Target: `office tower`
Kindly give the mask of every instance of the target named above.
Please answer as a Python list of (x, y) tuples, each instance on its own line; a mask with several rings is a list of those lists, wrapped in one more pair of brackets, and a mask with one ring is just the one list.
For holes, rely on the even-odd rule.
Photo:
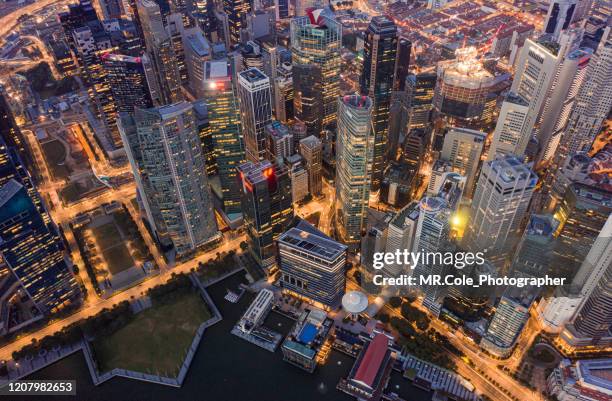
[(240, 110), (246, 157), (247, 160), (255, 162), (264, 160), (266, 155), (266, 139), (264, 133), (265, 126), (271, 122), (272, 116), (271, 102), (270, 81), (268, 77), (255, 67), (238, 73), (238, 93), (240, 101)]
[(91, 0), (79, 0), (79, 3), (69, 4), (68, 7), (68, 11), (58, 13), (58, 18), (64, 32), (64, 38), (66, 42), (74, 51), (75, 48), (72, 33), (76, 28), (86, 25), (89, 22), (99, 21), (95, 10), (92, 4)]
[(500, 80), (500, 76), (489, 71), (478, 57), (477, 47), (469, 46), (455, 50), (455, 60), (442, 61), (438, 63), (437, 72), (437, 82), (433, 102), (437, 115), (451, 125), (475, 128), (485, 128), (492, 122)]
[(576, 10), (576, 6), (579, 0), (552, 0), (550, 3), (544, 24), (544, 32), (547, 33), (552, 34), (554, 38), (558, 38), (562, 30), (567, 29), (574, 20), (574, 14)]
[(399, 37), (397, 44), (397, 47), (395, 64), (393, 78), (393, 91), (405, 91), (406, 78), (409, 74), (410, 59), (412, 48), (412, 43), (408, 39)]
[(197, 25), (201, 30), (209, 41), (215, 42), (218, 38), (217, 31), (217, 22), (214, 14), (215, 8), (215, 4), (213, 0), (194, 0), (192, 13)]
[(231, 220), (236, 216), (240, 216), (241, 210), (240, 202), (241, 196), (240, 188), (236, 185), (237, 179), (237, 167), (244, 162), (245, 157), (241, 131), (241, 125), (238, 101), (231, 71), (227, 59), (205, 62), (205, 79), (203, 83), (204, 93), (203, 99), (207, 102), (208, 108), (209, 123), (214, 146), (221, 193), (219, 197), (222, 201), (223, 211)]
[(373, 158), (374, 135), (372, 129), (371, 115), (372, 111), (372, 100), (366, 96), (349, 95), (338, 99), (338, 124), (336, 144), (336, 197), (335, 201), (336, 209), (336, 231), (339, 238), (346, 244), (353, 246), (358, 246), (362, 232), (367, 226), (367, 213), (371, 182), (370, 183)]
[(291, 196), (291, 184), (287, 168), (282, 164), (265, 161), (255, 163), (248, 161), (238, 167), (241, 191), (241, 203), (250, 254), (261, 267), (268, 268), (274, 263), (275, 251), (274, 241), (287, 229), (293, 217), (293, 208)]
[(294, 114), (295, 118), (306, 126), (308, 136), (320, 137), (321, 134), (324, 111), (323, 103), (322, 80), (321, 68), (313, 64), (294, 64), (292, 68), (292, 73), (294, 108)]
[(246, 28), (246, 15), (252, 11), (252, 3), (248, 0), (223, 0), (222, 4), (223, 6), (223, 11), (226, 15), (229, 34), (229, 38), (226, 38), (226, 43), (227, 41), (232, 49), (241, 42), (241, 31)]
[(308, 136), (307, 132), (307, 128), (306, 126), (302, 121), (296, 120), (290, 126), (290, 130), (292, 133), (294, 137), (294, 144), (299, 144), (301, 140), (307, 137)]
[(536, 123), (543, 106), (556, 72), (557, 72), (557, 67), (563, 56), (560, 52), (560, 48), (557, 43), (546, 41), (546, 39), (538, 41), (527, 39), (522, 49), (518, 60), (516, 64), (515, 74), (511, 89), (512, 92), (525, 101), (528, 105), (528, 109), (526, 117), (522, 127), (522, 135), (531, 138)]
[(205, 76), (205, 68), (206, 62), (212, 59), (212, 50), (208, 41), (201, 30), (196, 28), (192, 28), (185, 31), (182, 37), (183, 42), (184, 58), (188, 79), (187, 83), (192, 92), (198, 99), (203, 97), (206, 91), (204, 86)]
[(578, 93), (586, 77), (587, 70), (593, 50), (587, 48), (582, 48), (571, 51), (562, 61), (552, 85), (542, 113), (540, 125), (541, 151), (539, 158), (542, 161), (548, 161), (552, 160), (558, 146), (564, 130), (569, 118)]
[(536, 214), (532, 214), (529, 218), (529, 220), (514, 254), (511, 267), (511, 272), (517, 272), (526, 274), (535, 277), (543, 277), (547, 274), (554, 276), (556, 272), (556, 267), (554, 263), (554, 256), (553, 252), (556, 245), (556, 239), (555, 235), (560, 222), (549, 214), (542, 215)]
[(527, 122), (529, 111), (529, 104), (521, 97), (511, 92), (509, 92), (503, 102), (501, 108), (489, 150), (487, 160), (493, 160), (498, 156), (511, 155), (524, 156), (529, 142), (532, 136), (532, 131)]
[(303, 158), (298, 154), (293, 154), (285, 159), (289, 172), (289, 176), (291, 180), (292, 201), (295, 203), (303, 200), (308, 194), (308, 172), (305, 168)]
[(123, 112), (132, 113), (136, 107), (141, 108), (148, 108), (153, 107), (153, 102), (150, 93), (148, 80), (147, 79), (145, 65), (148, 61), (146, 56), (140, 57), (136, 57), (126, 56), (118, 54), (106, 53), (101, 58), (106, 74), (106, 79), (110, 87), (116, 112)]
[(167, 104), (181, 101), (183, 96), (180, 88), (181, 84), (181, 77), (177, 61), (173, 39), (165, 28), (161, 9), (159, 5), (151, 0), (137, 0), (137, 7), (139, 18), (143, 33), (146, 50), (149, 55), (157, 81), (159, 92), (160, 104)]
[(266, 144), (266, 159), (273, 161), (278, 158), (284, 159), (294, 154), (294, 149), (293, 136), (289, 131), (287, 126), (277, 121), (274, 121), (265, 126), (264, 133)]
[(291, 63), (283, 63), (278, 69), (277, 76), (274, 82), (274, 110), (276, 119), (284, 123), (286, 123), (294, 119), (294, 95), (292, 69)]
[[(385, 252), (395, 254), (398, 249), (401, 253), (405, 250), (412, 251), (415, 240), (415, 235), (420, 212), (420, 208), (418, 202), (412, 202), (400, 210), (391, 220), (388, 225), (387, 230)], [(390, 277), (397, 277), (401, 274), (411, 274), (409, 267), (402, 264), (394, 264), (385, 264), (382, 269), (383, 275)]]
[(486, 136), (483, 132), (462, 128), (452, 128), (445, 136), (442, 150), (440, 155), (440, 159), (450, 162), (453, 171), (458, 173), (466, 177), (465, 195), (471, 198), (478, 174), (480, 162)]
[(506, 259), (520, 238), (520, 225), (526, 213), (538, 179), (534, 172), (519, 159), (513, 156), (506, 156), (484, 163), (475, 190), (470, 213), (470, 219), (465, 238), (465, 244), (471, 252), (484, 252), (485, 258), (498, 267), (502, 267)]
[[(521, 287), (508, 287), (501, 298), (496, 308), (495, 313), (486, 333), (481, 342), (481, 347), (498, 357), (506, 357), (513, 351), (513, 347), (523, 328), (529, 317), (529, 309), (537, 293), (536, 288), (531, 286)], [(518, 275), (517, 277), (527, 277)]]
[(431, 112), (433, 108), (433, 101), (434, 91), (438, 76), (434, 73), (422, 73), (420, 74), (409, 74), (406, 79), (406, 90), (409, 94), (410, 102), (410, 106), (408, 110), (408, 120), (407, 131), (417, 128), (428, 128), (431, 121)]
[(340, 306), (342, 297), (345, 292), (345, 267), (347, 259), (347, 246), (335, 241), (305, 221), (301, 221), (296, 227), (290, 229), (278, 238), (278, 264), (281, 272), (280, 287), (291, 292), (321, 305), (326, 308), (336, 309)]
[(290, 4), (289, 0), (275, 0), (275, 17), (276, 21), (279, 21), (284, 19), (288, 19), (290, 16)]
[[(612, 257), (612, 216), (610, 214), (573, 279), (570, 286), (554, 293), (554, 296), (544, 300), (538, 306), (539, 317), (545, 331), (559, 333), (566, 323), (574, 316), (577, 310), (591, 294), (599, 282), (603, 279)], [(561, 337), (563, 341), (567, 335)], [(570, 335), (570, 340), (574, 337)]]
[(412, 174), (416, 174), (419, 170), (422, 161), (423, 161), (428, 145), (428, 139), (426, 131), (423, 129), (413, 129), (408, 134), (404, 141), (402, 156), (404, 164), (408, 166), (412, 170)]
[[(14, 280), (18, 282), (18, 290), (26, 294), (43, 314), (53, 313), (71, 304), (80, 302), (81, 294), (79, 287), (67, 264), (62, 242), (53, 223), (45, 218), (29, 194), (28, 189), (15, 179), (9, 179), (0, 188), (0, 266), (5, 265), (0, 271), (10, 271), (9, 281), (3, 281), (3, 287)], [(15, 287), (2, 288), (8, 290)]]
[[(429, 253), (440, 254), (448, 249), (450, 236), (450, 210), (447, 203), (444, 199), (437, 197), (424, 197), (419, 203), (419, 211), (412, 251), (414, 253), (420, 252), (423, 256), (424, 260), (418, 262), (416, 266), (410, 266), (413, 270), (412, 275), (417, 278), (430, 276), (441, 275), (444, 267), (441, 260), (434, 257), (424, 257)], [(419, 290), (424, 294), (423, 305), (431, 311), (435, 316), (439, 314), (443, 296), (443, 290), (439, 285), (422, 283), (418, 285)]]
[(322, 144), (321, 140), (314, 136), (309, 136), (299, 141), (299, 152), (305, 162), (305, 166), (308, 173), (308, 186), (310, 194), (315, 197), (322, 195)]
[(25, 139), (19, 127), (16, 122), (12, 111), (6, 98), (7, 94), (3, 92), (0, 92), (0, 139), (2, 139), (6, 146), (14, 148), (22, 162), (26, 164), (26, 167), (30, 166), (32, 162), (29, 152), (26, 151), (26, 144)]
[(598, 281), (590, 294), (585, 300), (576, 314), (571, 323), (567, 325), (561, 334), (561, 340), (566, 343), (565, 347), (572, 351), (579, 351), (584, 348), (586, 352), (593, 352), (599, 350), (603, 350), (612, 345), (612, 336), (610, 333), (610, 327), (612, 327), (612, 264), (610, 260), (610, 251), (606, 255), (602, 255), (602, 259), (599, 263), (606, 263), (605, 271)]
[(202, 99), (192, 102), (193, 110), (196, 123), (196, 128), (200, 140), (205, 161), (207, 178), (218, 174), (217, 166), (215, 145), (213, 141), (213, 134), (210, 126), (209, 119), (208, 106), (205, 99)]
[(587, 67), (586, 77), (576, 97), (571, 115), (562, 138), (558, 156), (564, 158), (573, 152), (590, 150), (593, 142), (609, 112), (612, 106), (612, 68), (612, 27), (607, 27), (599, 44)]
[(175, 104), (148, 109), (136, 109), (133, 115), (120, 114), (119, 124), (139, 193), (150, 225), (162, 244), (173, 245), (179, 258), (214, 240), (218, 240), (220, 235), (217, 229), (200, 140), (195, 124), (195, 119), (192, 104), (185, 102), (180, 102)]
[(260, 40), (262, 38), (268, 37), (273, 34), (272, 30), (275, 25), (273, 14), (267, 10), (261, 10), (259, 9), (247, 14), (246, 19), (246, 32), (247, 36), (250, 41)]
[[(290, 25), (291, 39), (292, 62), (295, 67), (302, 64), (313, 64), (321, 68), (321, 86), (323, 113), (322, 126), (332, 124), (336, 120), (337, 104), (337, 99), (340, 94), (339, 89), (339, 81), (341, 60), (340, 53), (342, 38), (342, 28), (340, 23), (335, 20), (333, 16), (328, 16), (324, 10), (314, 10), (307, 16), (293, 18)], [(294, 70), (294, 84), (299, 84), (297, 74)]]
[[(378, 190), (385, 166), (388, 142), (389, 114), (394, 71), (396, 62), (397, 45), (397, 28), (393, 21), (384, 16), (375, 16), (371, 20), (366, 33), (364, 48), (364, 60), (360, 83), (361, 93), (372, 99), (372, 121), (375, 139), (371, 184), (374, 191)], [(397, 142), (392, 145), (397, 146)]]
[(557, 237), (557, 245), (555, 249), (556, 257), (555, 262), (558, 267), (557, 276), (572, 278), (583, 262), (592, 245), (612, 211), (612, 192), (603, 186), (578, 181), (569, 185), (562, 200), (557, 206), (553, 214), (556, 219), (560, 221)]

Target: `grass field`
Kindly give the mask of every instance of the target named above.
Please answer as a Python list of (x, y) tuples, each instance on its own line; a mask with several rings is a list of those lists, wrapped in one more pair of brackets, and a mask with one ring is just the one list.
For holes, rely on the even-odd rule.
[(93, 233), (100, 248), (105, 261), (111, 274), (116, 274), (131, 267), (135, 264), (133, 259), (123, 240), (119, 231), (114, 223), (108, 223), (97, 227), (92, 228)]
[(103, 338), (96, 339), (93, 344), (100, 367), (103, 372), (116, 368), (120, 368), (154, 374), (158, 373), (172, 377), (176, 376), (199, 325), (211, 317), (210, 313), (197, 292), (188, 291), (184, 293), (180, 293), (163, 305), (156, 305), (136, 315), (132, 322), (111, 335)]
[(53, 141), (46, 142), (41, 145), (48, 166), (55, 179), (66, 179), (70, 175), (71, 171), (64, 163), (66, 156), (66, 150), (62, 142), (58, 140), (51, 140)]

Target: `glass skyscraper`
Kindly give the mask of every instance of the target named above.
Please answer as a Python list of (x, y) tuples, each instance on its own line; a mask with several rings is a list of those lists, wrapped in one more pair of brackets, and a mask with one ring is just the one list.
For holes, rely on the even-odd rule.
[[(322, 78), (322, 91), (323, 109), (322, 126), (335, 122), (337, 109), (337, 99), (339, 95), (339, 82), (341, 59), (340, 51), (342, 42), (342, 25), (331, 16), (321, 13), (316, 19), (313, 15), (293, 18), (290, 25), (291, 37), (292, 62), (294, 66), (302, 64), (314, 64), (320, 67)], [(294, 85), (298, 85), (296, 79), (294, 75)]]
[(371, 119), (372, 111), (372, 100), (366, 96), (351, 95), (338, 98), (338, 121), (336, 163), (336, 229), (338, 237), (345, 243), (355, 246), (359, 245), (362, 230), (366, 230), (367, 220), (367, 212), (369, 199), (374, 146), (374, 136)]
[(119, 126), (144, 208), (149, 222), (162, 243), (174, 245), (178, 257), (183, 256), (212, 241), (219, 239), (211, 195), (209, 190), (203, 153), (191, 103), (180, 102), (170, 105), (148, 109), (136, 109), (133, 116), (125, 113), (120, 114)]
[(247, 160), (255, 162), (264, 160), (266, 155), (266, 147), (265, 128), (272, 120), (272, 109), (271, 88), (270, 79), (262, 72), (257, 68), (250, 68), (239, 73), (238, 78), (238, 92), (240, 100), (240, 105), (241, 121), (243, 125), (243, 134), (246, 157)]

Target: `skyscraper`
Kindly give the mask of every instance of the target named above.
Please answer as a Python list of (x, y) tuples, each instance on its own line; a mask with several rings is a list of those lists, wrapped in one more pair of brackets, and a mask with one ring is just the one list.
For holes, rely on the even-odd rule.
[[(321, 68), (321, 76), (323, 112), (322, 126), (333, 123), (336, 119), (337, 105), (337, 99), (339, 95), (339, 82), (341, 58), (340, 53), (342, 38), (342, 25), (322, 10), (314, 10), (307, 16), (293, 18), (290, 25), (291, 37), (292, 62), (294, 67), (301, 64), (313, 64)], [(299, 85), (298, 78), (294, 74), (294, 85)]]
[(312, 64), (294, 64), (292, 68), (293, 97), (294, 113), (295, 118), (304, 124), (307, 131), (307, 135), (311, 136), (320, 137), (324, 115), (323, 110), (322, 74), (319, 66)]
[(241, 205), (250, 253), (259, 265), (267, 268), (274, 264), (275, 252), (274, 242), (282, 233), (286, 231), (293, 217), (293, 210), (290, 178), (286, 166), (265, 160), (255, 163), (248, 161), (238, 167), (240, 179), (239, 183), (242, 192), (241, 199)]
[(471, 197), (477, 177), (486, 136), (483, 132), (462, 128), (452, 128), (445, 134), (442, 150), (440, 155), (440, 159), (449, 162), (453, 171), (458, 173), (466, 177), (466, 181), (465, 194), (469, 197)]
[(558, 38), (562, 30), (564, 30), (568, 28), (574, 19), (574, 15), (578, 1), (579, 0), (552, 0), (550, 3), (544, 24), (544, 32), (547, 33), (552, 34), (554, 38)]
[(217, 32), (217, 22), (214, 13), (215, 5), (213, 0), (194, 0), (193, 3), (194, 10), (192, 12), (198, 26), (202, 31), (209, 41), (216, 41), (217, 37), (216, 30)]
[(484, 252), (486, 259), (499, 268), (503, 266), (506, 259), (520, 238), (520, 225), (526, 213), (538, 179), (534, 172), (519, 159), (513, 156), (506, 156), (484, 163), (475, 190), (470, 213), (470, 221), (468, 226), (464, 243), (471, 252)]
[(146, 74), (145, 63), (149, 62), (145, 56), (141, 57), (134, 57), (108, 53), (101, 56), (103, 65), (106, 71), (106, 78), (110, 87), (115, 106), (117, 112), (125, 112), (132, 113), (136, 107), (141, 108), (148, 108), (153, 107), (153, 102), (150, 94), (149, 85)]
[[(450, 235), (450, 210), (447, 203), (444, 199), (437, 197), (425, 197), (419, 203), (419, 213), (414, 238), (412, 252), (419, 253), (425, 255), (428, 253), (443, 253), (448, 247)], [(423, 305), (438, 316), (443, 296), (443, 290), (440, 285), (430, 284), (422, 284), (417, 287), (424, 294)], [(414, 269), (412, 273), (413, 277), (424, 277), (429, 276), (442, 275), (444, 267), (441, 260), (438, 260), (434, 257), (420, 262), (415, 266), (410, 267)]]
[(286, 290), (332, 309), (339, 307), (345, 291), (345, 268), (347, 256), (347, 246), (335, 241), (305, 221), (301, 221), (296, 227), (290, 229), (278, 238), (278, 260), (281, 277), (279, 285)]
[(272, 104), (270, 86), (270, 79), (257, 68), (250, 68), (238, 74), (238, 92), (240, 100), (240, 109), (246, 157), (247, 160), (257, 162), (265, 159), (266, 155), (266, 148), (265, 127), (272, 121)]
[(222, 4), (224, 12), (227, 16), (229, 32), (229, 42), (231, 47), (237, 46), (241, 41), (241, 30), (246, 28), (246, 15), (252, 11), (252, 3), (248, 0), (223, 0)]
[(229, 64), (226, 59), (206, 62), (204, 67), (205, 73), (205, 78), (203, 82), (204, 98), (208, 106), (209, 123), (212, 135), (221, 192), (220, 196), (224, 213), (232, 220), (232, 217), (241, 214), (240, 200), (241, 196), (239, 187), (235, 184), (237, 180), (237, 167), (244, 162), (245, 157), (241, 131), (240, 115), (236, 90)]
[(400, 38), (398, 39), (393, 81), (393, 91), (405, 91), (405, 80), (409, 73), (410, 60), (412, 48), (412, 43), (408, 39), (404, 38)]
[(270, 160), (274, 160), (278, 158), (285, 159), (294, 154), (294, 148), (293, 137), (286, 125), (283, 124), (278, 121), (274, 121), (265, 126), (264, 132), (266, 143), (266, 159)]
[(309, 191), (312, 196), (320, 196), (322, 193), (322, 143), (316, 136), (309, 136), (299, 141), (299, 152), (305, 162), (305, 166), (308, 173), (308, 183)]
[(389, 117), (391, 94), (393, 83), (393, 76), (396, 64), (397, 44), (397, 28), (393, 21), (384, 16), (375, 16), (371, 20), (367, 30), (364, 46), (364, 61), (360, 84), (362, 94), (370, 97), (373, 103), (372, 120), (375, 140), (371, 182), (373, 191), (379, 188), (386, 162), (388, 139)]
[(178, 258), (184, 256), (206, 244), (219, 239), (220, 235), (217, 229), (200, 140), (196, 127), (195, 119), (191, 103), (180, 102), (174, 104), (148, 109), (136, 109), (134, 115), (121, 114), (119, 122), (121, 134), (124, 141), (141, 200), (144, 206), (148, 221), (162, 244), (174, 246)]
[(499, 155), (510, 155), (523, 156), (530, 140), (532, 136), (532, 130), (526, 123), (529, 111), (529, 104), (521, 97), (511, 92), (509, 92), (503, 102), (501, 107), (490, 148), (489, 148), (487, 160), (493, 160)]
[(366, 96), (351, 95), (338, 98), (338, 121), (336, 159), (336, 229), (338, 237), (345, 243), (354, 246), (359, 244), (362, 231), (366, 229), (373, 155), (374, 135), (372, 129), (371, 115), (372, 111), (372, 100)]
[(8, 280), (16, 280), (19, 284), (19, 290), (26, 294), (43, 314), (52, 313), (72, 303), (79, 302), (81, 294), (79, 287), (67, 264), (62, 242), (52, 222), (47, 220), (28, 193), (28, 189), (16, 180), (12, 178), (0, 187), (0, 271), (8, 270), (13, 277)]
[(573, 109), (561, 141), (561, 145), (558, 153), (560, 158), (565, 158), (573, 152), (590, 150), (593, 142), (612, 106), (612, 85), (608, 84), (612, 81), (612, 27), (606, 27), (599, 45), (591, 59), (587, 68), (586, 77), (574, 102)]
[(408, 120), (407, 131), (417, 128), (428, 128), (431, 121), (431, 112), (433, 108), (433, 103), (434, 92), (438, 76), (434, 73), (422, 73), (420, 74), (409, 74), (406, 79), (405, 89), (408, 93), (410, 105), (408, 109)]

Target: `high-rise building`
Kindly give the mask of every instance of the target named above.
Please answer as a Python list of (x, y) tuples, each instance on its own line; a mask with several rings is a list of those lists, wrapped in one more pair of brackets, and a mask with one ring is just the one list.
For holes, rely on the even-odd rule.
[(546, 100), (539, 125), (541, 148), (539, 160), (545, 161), (552, 160), (558, 146), (580, 88), (585, 80), (587, 70), (593, 50), (587, 48), (580, 48), (570, 52), (565, 56), (560, 65), (554, 80), (551, 86), (550, 93)]
[(597, 49), (591, 59), (585, 73), (586, 77), (574, 102), (573, 109), (561, 141), (561, 145), (558, 153), (559, 157), (565, 158), (573, 152), (590, 150), (593, 142), (609, 112), (612, 106), (612, 87), (609, 83), (612, 79), (612, 27), (607, 27)]
[(371, 122), (372, 102), (370, 98), (366, 96), (349, 95), (338, 99), (338, 122), (336, 150), (336, 227), (337, 235), (344, 243), (355, 246), (359, 244), (362, 232), (366, 229), (367, 221), (367, 213), (370, 190), (370, 182), (373, 157), (373, 147), (374, 141)]
[(12, 287), (8, 284), (14, 281), (18, 282), (18, 291), (28, 296), (43, 314), (53, 313), (71, 304), (78, 303), (81, 297), (79, 286), (68, 266), (63, 244), (53, 223), (42, 213), (40, 208), (30, 196), (28, 189), (12, 177), (0, 187), (0, 272), (8, 271), (10, 275), (7, 282), (3, 279), (3, 291)]
[(245, 159), (241, 130), (240, 114), (233, 77), (229, 64), (226, 59), (205, 62), (205, 79), (203, 83), (204, 98), (208, 106), (208, 118), (214, 146), (221, 193), (219, 197), (222, 203), (223, 212), (232, 220), (234, 216), (239, 216), (241, 212), (240, 200), (241, 194), (239, 187), (235, 184), (237, 180), (237, 168)]
[(107, 53), (101, 56), (104, 68), (106, 71), (106, 80), (108, 81), (114, 102), (116, 112), (123, 112), (132, 113), (136, 107), (141, 108), (148, 108), (153, 107), (153, 101), (151, 97), (145, 66), (148, 61), (146, 56), (140, 57), (136, 57), (126, 56), (118, 54)]
[(286, 125), (283, 124), (278, 121), (274, 121), (265, 126), (266, 148), (266, 159), (270, 160), (274, 160), (278, 158), (284, 159), (294, 154), (294, 148), (293, 137)]
[(217, 31), (217, 22), (214, 14), (215, 4), (213, 0), (194, 0), (192, 14), (195, 19), (197, 24), (208, 40), (215, 42), (218, 38)]
[(497, 306), (493, 317), (485, 335), (480, 344), (482, 348), (499, 357), (505, 357), (513, 351), (513, 347), (525, 324), (529, 318), (529, 310), (534, 299), (537, 294), (536, 289), (531, 286), (526, 286), (521, 288), (515, 287), (508, 287), (501, 298)]
[(408, 39), (399, 37), (397, 44), (397, 49), (396, 56), (393, 79), (393, 91), (405, 91), (406, 76), (408, 76), (412, 49), (412, 43)]
[(238, 167), (240, 179), (239, 183), (242, 192), (241, 203), (248, 243), (250, 253), (260, 266), (267, 268), (274, 264), (275, 252), (274, 242), (282, 233), (286, 231), (294, 215), (291, 190), (291, 183), (287, 168), (282, 164), (265, 161), (255, 163), (248, 161)]
[(510, 271), (522, 273), (535, 277), (544, 277), (546, 274), (555, 275), (556, 266), (553, 262), (554, 258), (554, 248), (556, 244), (556, 239), (555, 234), (557, 230), (559, 223), (553, 216), (548, 214), (545, 215), (533, 214), (529, 217), (529, 220), (514, 254)]
[(508, 75), (495, 75), (487, 69), (482, 61), (478, 59), (478, 51), (473, 45), (455, 50), (455, 60), (442, 61), (438, 63), (437, 70), (438, 77), (433, 102), (438, 117), (445, 119), (449, 125), (483, 129), (492, 122), (499, 84)]
[[(323, 113), (322, 126), (334, 123), (336, 119), (337, 107), (337, 99), (340, 94), (339, 89), (340, 68), (341, 62), (340, 52), (342, 40), (342, 26), (334, 17), (321, 10), (314, 10), (307, 16), (293, 18), (290, 24), (292, 60), (294, 67), (301, 64), (313, 64), (321, 68), (321, 86)], [(300, 85), (296, 72), (294, 70), (294, 85)], [(297, 89), (294, 94), (297, 96)]]
[(567, 29), (574, 20), (574, 16), (577, 4), (580, 0), (552, 0), (550, 3), (544, 24), (544, 32), (553, 35), (554, 38), (558, 38), (562, 30)]
[(290, 4), (289, 0), (275, 0), (275, 17), (276, 21), (287, 19), (290, 17)]
[(80, 2), (68, 5), (68, 11), (62, 12), (58, 14), (58, 17), (63, 30), (65, 39), (72, 49), (75, 49), (72, 33), (75, 29), (85, 25), (89, 22), (99, 21), (95, 10), (92, 4), (91, 0), (78, 0)]
[(256, 68), (251, 68), (238, 74), (238, 93), (240, 101), (240, 110), (246, 156), (247, 160), (257, 162), (265, 159), (266, 155), (266, 148), (265, 127), (272, 121), (272, 106), (270, 86), (270, 79), (262, 72)]
[(322, 79), (321, 68), (313, 64), (294, 64), (292, 68), (293, 97), (294, 115), (296, 119), (305, 124), (307, 131), (307, 135), (311, 136), (320, 137), (321, 133), (324, 111), (323, 104)]
[[(450, 234), (450, 210), (447, 203), (444, 199), (437, 197), (425, 197), (419, 203), (419, 210), (417, 224), (415, 231), (412, 252), (425, 255), (429, 253), (434, 254), (442, 253), (448, 249)], [(444, 295), (443, 290), (440, 286), (433, 283), (429, 284), (423, 284), (418, 286), (419, 290), (424, 294), (423, 305), (437, 315), (439, 314)], [(411, 266), (413, 269), (412, 275), (417, 278), (438, 275), (442, 275), (444, 267), (441, 260), (437, 260), (435, 258), (428, 258), (420, 262), (415, 266)]]
[(367, 30), (364, 45), (364, 60), (360, 83), (361, 94), (371, 97), (373, 103), (372, 120), (375, 140), (371, 182), (373, 190), (378, 190), (386, 162), (387, 153), (390, 103), (393, 84), (393, 76), (396, 64), (396, 58), (398, 42), (397, 37), (397, 28), (393, 21), (384, 16), (375, 16), (371, 20)]
[(295, 5), (295, 16), (298, 17), (302, 16), (306, 16), (308, 9), (319, 9), (324, 7), (324, 0), (296, 0)]
[(471, 207), (470, 219), (465, 238), (465, 244), (470, 251), (477, 252), (484, 252), (486, 259), (496, 266), (501, 267), (520, 238), (520, 225), (526, 213), (538, 179), (533, 171), (519, 159), (513, 156), (506, 156), (484, 163), (477, 184)]
[(212, 56), (212, 50), (210, 45), (203, 32), (197, 28), (191, 28), (184, 31), (182, 36), (184, 56), (184, 60), (188, 78), (187, 83), (191, 90), (198, 99), (204, 96), (206, 89), (202, 86), (205, 79), (205, 72), (204, 68), (207, 61), (211, 60)]
[(197, 131), (199, 136), (202, 147), (202, 151), (205, 159), (206, 171), (207, 176), (210, 177), (214, 176), (218, 174), (216, 158), (216, 153), (211, 129), (209, 121), (208, 105), (203, 98), (192, 103), (196, 124)]
[(335, 241), (305, 221), (301, 221), (296, 227), (290, 229), (279, 237), (277, 242), (278, 250), (278, 263), (281, 274), (279, 285), (284, 289), (321, 305), (326, 308), (335, 309), (339, 307), (345, 291), (345, 268), (347, 257), (347, 246)]
[(500, 155), (509, 155), (524, 156), (528, 144), (532, 136), (532, 129), (526, 124), (529, 112), (529, 104), (521, 97), (511, 92), (509, 92), (503, 102), (500, 111), (489, 151), (487, 160), (493, 160)]
[(137, 7), (139, 18), (143, 33), (146, 50), (149, 55), (157, 81), (159, 89), (159, 104), (163, 105), (180, 101), (184, 98), (180, 89), (181, 83), (181, 76), (177, 62), (177, 56), (175, 50), (175, 43), (164, 25), (164, 17), (160, 5), (151, 0), (137, 0)]
[(305, 166), (308, 173), (308, 183), (309, 191), (312, 196), (320, 196), (322, 193), (322, 143), (316, 136), (309, 136), (299, 141), (299, 152), (305, 162)]
[(305, 167), (303, 158), (298, 154), (293, 154), (286, 158), (285, 162), (289, 171), (291, 182), (292, 200), (294, 203), (302, 201), (308, 194), (308, 172)]
[(466, 177), (466, 183), (465, 192), (468, 197), (471, 197), (477, 177), (486, 136), (483, 132), (462, 128), (452, 128), (445, 134), (442, 150), (440, 155), (440, 159), (450, 162), (452, 170)]
[(563, 56), (559, 44), (543, 39), (536, 41), (529, 39), (526, 40), (516, 64), (516, 69), (511, 91), (525, 101), (528, 106), (527, 114), (521, 130), (524, 136), (531, 138), (536, 123), (543, 107), (556, 73), (558, 65)]
[(276, 119), (286, 124), (294, 119), (294, 93), (293, 84), (292, 67), (290, 63), (282, 63), (277, 70), (277, 75), (274, 82), (274, 110)]
[(175, 104), (148, 109), (136, 109), (133, 115), (121, 114), (119, 122), (121, 134), (124, 141), (141, 200), (149, 222), (161, 243), (174, 246), (178, 258), (185, 255), (206, 244), (219, 239), (220, 234), (217, 229), (201, 144), (191, 103), (180, 102)]
[(435, 87), (437, 82), (437, 75), (434, 73), (423, 73), (419, 74), (409, 74), (406, 79), (405, 88), (409, 95), (409, 102), (407, 131), (417, 128), (428, 128), (431, 121), (431, 114), (433, 107), (433, 99), (435, 91)]
[(231, 45), (229, 46), (234, 47), (241, 43), (241, 31), (246, 28), (246, 15), (252, 11), (252, 3), (248, 0), (223, 0), (222, 4), (224, 12), (227, 16), (229, 35), (229, 40), (225, 40)]
[[(385, 252), (390, 253), (394, 253), (399, 250), (402, 253), (404, 249), (412, 251), (414, 245), (416, 229), (418, 224), (420, 209), (418, 202), (412, 202), (400, 210), (390, 221), (387, 228)], [(387, 277), (397, 277), (401, 274), (410, 274), (408, 267), (402, 264), (393, 263), (384, 265), (382, 271)]]

